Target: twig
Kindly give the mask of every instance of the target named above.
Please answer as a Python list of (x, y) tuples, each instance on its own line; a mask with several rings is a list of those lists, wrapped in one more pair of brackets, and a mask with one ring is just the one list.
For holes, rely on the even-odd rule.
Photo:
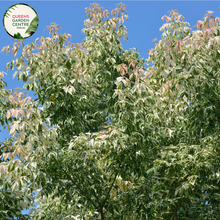
[(99, 201), (99, 199), (96, 194), (94, 189), (91, 187), (92, 185), (89, 180), (86, 179), (90, 186), (90, 188), (91, 188), (96, 199)]
[(80, 191), (82, 195), (86, 197), (88, 201), (90, 201), (93, 206), (98, 210), (99, 210), (97, 206), (95, 204), (83, 191), (72, 178), (65, 170), (64, 171), (67, 176), (79, 190)]
[(110, 187), (105, 199), (103, 203), (103, 207), (104, 206), (106, 201), (107, 201), (107, 199), (109, 196), (109, 194), (113, 186), (115, 181), (118, 174), (118, 171), (115, 175), (114, 179)]

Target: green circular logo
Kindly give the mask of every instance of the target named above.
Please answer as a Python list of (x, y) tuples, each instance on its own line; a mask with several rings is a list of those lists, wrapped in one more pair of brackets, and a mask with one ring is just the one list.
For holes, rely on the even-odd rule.
[(26, 4), (22, 3), (18, 3), (18, 4), (13, 5), (7, 9), (3, 17), (3, 24), (5, 29), (8, 34), (14, 38), (19, 39), (24, 39), (29, 37), (33, 35), (36, 31), (38, 27), (39, 21), (38, 16), (36, 12), (33, 8)]

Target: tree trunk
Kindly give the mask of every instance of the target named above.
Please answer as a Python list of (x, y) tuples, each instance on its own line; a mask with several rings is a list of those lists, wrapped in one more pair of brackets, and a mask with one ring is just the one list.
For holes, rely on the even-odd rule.
[(99, 205), (100, 209), (101, 220), (105, 220), (104, 219), (103, 206), (101, 205)]
[(177, 211), (178, 205), (179, 204), (175, 203), (175, 209), (174, 216), (174, 220), (177, 220)]

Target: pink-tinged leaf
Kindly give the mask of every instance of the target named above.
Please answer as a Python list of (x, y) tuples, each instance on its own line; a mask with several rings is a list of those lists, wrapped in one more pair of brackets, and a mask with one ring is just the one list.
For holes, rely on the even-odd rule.
[(212, 37), (213, 31), (212, 29), (207, 29), (208, 36), (211, 37)]
[(175, 10), (168, 11), (169, 13), (169, 15), (171, 15), (175, 13), (176, 12), (177, 12), (176, 8)]
[(220, 36), (217, 36), (214, 38), (217, 44), (220, 45)]
[(117, 71), (120, 72), (122, 67), (120, 66), (122, 65), (118, 65), (117, 67)]
[(7, 48), (7, 46), (6, 46), (2, 48), (1, 52), (4, 52)]
[(134, 75), (132, 72), (131, 75), (129, 77), (130, 81)]
[(26, 52), (26, 53), (29, 57), (31, 53), (31, 49), (27, 49)]
[(207, 11), (208, 14), (213, 14), (215, 12), (211, 11)]
[(10, 110), (12, 115), (13, 117), (15, 113), (15, 109), (12, 109)]
[(204, 45), (204, 41), (202, 37), (200, 39), (200, 45)]
[(204, 37), (203, 35), (204, 39), (206, 39), (207, 35), (207, 31), (204, 31)]
[(204, 21), (206, 21), (208, 17), (207, 15), (208, 14), (204, 15)]
[(99, 22), (99, 20), (98, 19), (94, 19), (93, 24), (93, 25), (97, 25)]
[(214, 19), (210, 19), (212, 20), (209, 20), (209, 27), (215, 27), (217, 24), (216, 25), (217, 21), (216, 23)]
[(102, 18), (102, 13), (98, 13), (98, 18), (102, 19), (100, 18)]
[(162, 17), (162, 21), (164, 21), (164, 17), (166, 22), (173, 20), (169, 17), (170, 16), (165, 15)]
[(6, 172), (8, 168), (7, 165), (0, 165), (0, 172), (2, 173)]
[(11, 45), (10, 45), (6, 47), (6, 53), (8, 54), (10, 51)]
[(33, 99), (29, 96), (25, 98), (24, 101), (27, 102)]
[[(35, 44), (36, 44), (38, 40), (40, 44), (40, 38), (39, 37), (35, 39)], [(45, 27), (45, 29), (46, 29), (46, 28)]]
[(13, 56), (16, 56), (14, 55), (15, 53), (16, 47), (14, 47), (13, 46), (12, 51)]
[(116, 134), (119, 134), (119, 132), (115, 129), (111, 132), (110, 137)]
[(172, 21), (172, 19), (170, 17), (166, 17), (166, 22)]
[(174, 49), (177, 50), (178, 48), (179, 42), (177, 42)]
[(72, 35), (71, 34), (67, 34), (67, 36), (71, 39), (72, 39)]
[(183, 50), (183, 46), (181, 41), (180, 40), (179, 47), (181, 51)]
[[(185, 17), (181, 15), (180, 14), (180, 17), (183, 21), (185, 18)], [(179, 20), (180, 20), (180, 19), (179, 18)]]
[(15, 109), (14, 115), (17, 119), (17, 117), (19, 113), (19, 109)]
[(125, 74), (125, 72), (123, 68), (122, 69), (120, 73), (123, 77)]
[(193, 45), (193, 48), (194, 50), (198, 48), (199, 44), (198, 41), (195, 41)]
[(13, 47), (16, 47), (17, 44), (19, 48), (19, 46), (18, 42), (15, 42), (13, 45)]
[(19, 121), (14, 121), (14, 124), (13, 122), (14, 129), (17, 129), (18, 130), (19, 125)]
[(155, 49), (150, 49), (148, 52), (149, 55), (153, 54), (153, 50)]
[(185, 54), (184, 54), (181, 59), (181, 63), (183, 63), (185, 56)]
[(15, 132), (14, 125), (14, 123), (11, 127), (9, 135), (11, 135), (11, 133), (14, 137)]
[(109, 11), (107, 11), (106, 16), (108, 19), (109, 15)]
[(4, 73), (6, 75), (8, 74), (2, 71), (0, 71), (0, 77), (4, 77)]
[(19, 44), (21, 42), (22, 45), (24, 40), (25, 39), (18, 39)]
[(19, 112), (19, 114), (23, 116), (24, 117), (25, 117), (25, 113), (23, 109), (20, 109)]
[(102, 13), (102, 15), (104, 18), (107, 11), (107, 9), (105, 9)]
[(35, 56), (40, 57), (40, 54), (38, 53), (33, 53), (32, 56)]
[(203, 27), (204, 21), (200, 20), (198, 20), (197, 23), (196, 27), (198, 28), (196, 29), (199, 29)]
[(121, 64), (126, 73), (128, 72), (127, 67), (127, 65), (123, 63), (124, 64)]
[(10, 155), (12, 153), (7, 152), (9, 153), (6, 153), (3, 155), (4, 159), (4, 161), (6, 161)]
[(119, 85), (120, 81), (121, 82), (126, 86), (128, 86), (129, 79), (128, 79), (125, 77), (117, 77), (116, 85)]
[(220, 18), (218, 17), (215, 18), (216, 23), (217, 21), (220, 22)]
[(124, 16), (122, 16), (121, 19), (121, 23), (124, 23)]
[(135, 65), (133, 61), (129, 64), (129, 69), (130, 67), (131, 66), (135, 67)]
[(16, 49), (14, 53), (14, 56), (18, 55), (17, 54), (18, 49)]
[(192, 39), (188, 36), (184, 38), (183, 41), (185, 41), (186, 46), (187, 45), (192, 43)]
[(170, 62), (170, 57), (169, 54), (166, 58), (165, 63), (166, 67), (169, 68)]
[(139, 68), (139, 73), (142, 75), (144, 75), (145, 72), (144, 71), (142, 68)]
[(8, 120), (12, 115), (10, 111), (11, 110), (8, 110), (6, 116)]
[(204, 24), (203, 30), (207, 29), (208, 23), (209, 22), (205, 21)]
[(117, 28), (116, 27), (116, 23), (112, 20), (110, 20), (112, 24), (113, 29)]

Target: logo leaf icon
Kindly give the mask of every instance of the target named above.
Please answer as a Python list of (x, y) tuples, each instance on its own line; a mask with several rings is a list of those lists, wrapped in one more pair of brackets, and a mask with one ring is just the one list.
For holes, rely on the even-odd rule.
[(31, 36), (34, 32), (35, 34), (36, 29), (37, 31), (39, 20), (37, 15), (31, 22), (29, 27), (28, 28), (25, 33), (29, 33)]

